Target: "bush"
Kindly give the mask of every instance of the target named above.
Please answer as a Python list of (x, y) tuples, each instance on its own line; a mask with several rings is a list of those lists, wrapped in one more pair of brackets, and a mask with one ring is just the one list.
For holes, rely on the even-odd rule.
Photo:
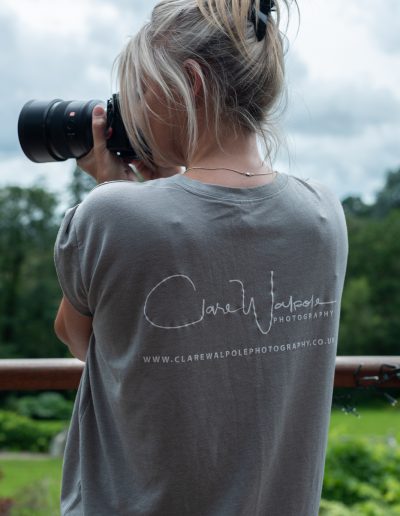
[(30, 417), (34, 419), (55, 420), (68, 420), (71, 418), (74, 402), (66, 400), (60, 393), (54, 392), (44, 392), (33, 396), (25, 396), (18, 398), (14, 396), (11, 397), (7, 400), (5, 408), (24, 416)]
[(0, 450), (15, 451), (48, 452), (51, 441), (53, 437), (67, 427), (69, 422), (63, 421), (39, 421), (8, 411), (0, 411)]
[(386, 506), (388, 505), (377, 502), (371, 501), (353, 505), (349, 508), (342, 503), (329, 501), (322, 499), (319, 511), (319, 516), (400, 516), (400, 506), (396, 506), (390, 509)]
[[(378, 516), (400, 515), (400, 448), (398, 444), (390, 445), (382, 440), (373, 442), (365, 437), (351, 437), (331, 434), (327, 451), (322, 496), (324, 500), (321, 504), (321, 514), (325, 515), (348, 514), (344, 512), (340, 513), (340, 505), (350, 508), (353, 516), (359, 515)], [(327, 502), (336, 502), (331, 505)]]
[(321, 502), (318, 515), (321, 516), (358, 516), (353, 511), (349, 509), (343, 504), (339, 502), (329, 501), (322, 498)]

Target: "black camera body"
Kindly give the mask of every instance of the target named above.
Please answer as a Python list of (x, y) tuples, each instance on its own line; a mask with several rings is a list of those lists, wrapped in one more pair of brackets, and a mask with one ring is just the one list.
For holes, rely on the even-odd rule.
[(112, 129), (111, 135), (107, 141), (107, 148), (112, 152), (123, 158), (139, 159), (130, 143), (122, 119), (120, 111), (118, 95), (114, 94), (107, 102), (107, 127)]
[[(60, 161), (64, 161), (70, 158), (80, 159), (93, 148), (92, 121), (92, 111), (97, 104), (104, 104), (100, 100), (80, 101), (64, 101), (60, 99), (55, 99), (50, 101), (31, 100), (24, 105), (19, 116), (18, 125), (19, 142), (26, 156), (32, 161), (38, 163)], [(107, 131), (111, 128), (111, 135), (107, 140), (107, 148), (119, 157), (132, 160), (140, 159), (131, 145), (124, 126), (120, 112), (118, 94), (114, 94), (107, 102)], [(151, 152), (147, 146), (150, 157)]]

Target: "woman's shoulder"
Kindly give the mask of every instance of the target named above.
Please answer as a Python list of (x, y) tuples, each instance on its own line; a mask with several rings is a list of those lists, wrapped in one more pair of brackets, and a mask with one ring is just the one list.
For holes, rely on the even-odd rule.
[(91, 204), (100, 201), (104, 201), (108, 199), (112, 199), (113, 197), (123, 195), (127, 193), (130, 195), (142, 195), (151, 186), (149, 181), (141, 183), (136, 181), (124, 180), (115, 180), (113, 181), (107, 181), (97, 185), (91, 190), (83, 202), (86, 204)]
[(123, 221), (129, 219), (134, 219), (138, 221), (144, 218), (149, 219), (149, 217), (155, 216), (161, 210), (165, 209), (165, 204), (168, 203), (168, 208), (177, 204), (168, 200), (170, 196), (166, 195), (165, 188), (169, 183), (163, 179), (156, 179), (142, 183), (125, 180), (119, 180), (101, 183), (92, 189), (74, 211), (74, 215), (75, 223), (80, 226), (86, 226), (91, 224), (100, 225), (112, 225), (113, 221)]
[(140, 183), (135, 181), (123, 180), (118, 180), (101, 183), (92, 189), (80, 205), (79, 210), (103, 210), (109, 207), (121, 206), (125, 200), (130, 204), (140, 202), (144, 202), (154, 194), (160, 185), (160, 179)]
[(309, 178), (305, 179), (294, 175), (290, 175), (291, 181), (292, 179), (292, 184), (304, 193), (308, 194), (311, 197), (316, 201), (320, 203), (328, 203), (336, 205), (336, 207), (341, 207), (341, 202), (339, 198), (334, 189), (330, 187), (325, 183), (321, 181), (317, 180), (313, 178)]

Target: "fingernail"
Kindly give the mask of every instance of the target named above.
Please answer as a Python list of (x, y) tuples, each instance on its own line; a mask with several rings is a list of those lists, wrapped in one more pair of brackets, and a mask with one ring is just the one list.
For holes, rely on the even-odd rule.
[(104, 108), (100, 105), (96, 105), (94, 109), (93, 110), (93, 115), (96, 116), (102, 116), (104, 113)]

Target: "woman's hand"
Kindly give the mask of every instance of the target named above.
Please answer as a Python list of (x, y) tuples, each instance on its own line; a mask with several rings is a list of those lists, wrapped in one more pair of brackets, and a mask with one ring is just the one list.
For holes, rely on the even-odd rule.
[(128, 180), (134, 180), (134, 175), (126, 163), (108, 150), (106, 144), (106, 137), (105, 133), (106, 123), (106, 113), (102, 106), (98, 105), (93, 108), (92, 117), (93, 147), (90, 152), (77, 161), (78, 166), (90, 175), (99, 183), (121, 179)]
[[(118, 180), (143, 181), (174, 175), (181, 172), (181, 167), (159, 167), (154, 171), (145, 166), (141, 160), (133, 160), (125, 161), (109, 151), (106, 144), (107, 141), (105, 132), (106, 126), (106, 112), (102, 106), (98, 105), (93, 109), (92, 118), (93, 147), (89, 153), (77, 161), (78, 166), (94, 178), (99, 184), (108, 181)], [(137, 176), (134, 170), (128, 164), (132, 164), (139, 173)]]

